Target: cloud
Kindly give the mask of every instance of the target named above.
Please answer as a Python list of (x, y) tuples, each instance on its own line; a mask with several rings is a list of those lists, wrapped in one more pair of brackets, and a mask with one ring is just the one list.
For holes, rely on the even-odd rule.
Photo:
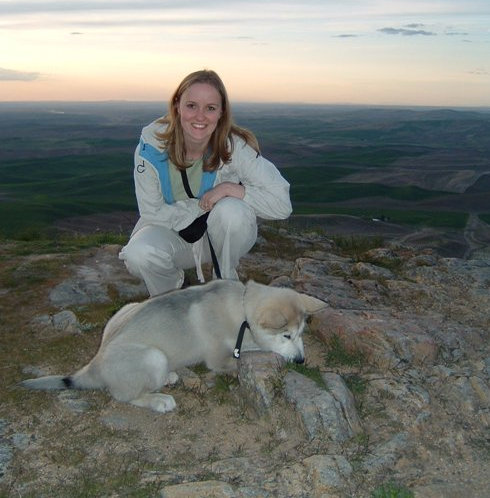
[(40, 73), (36, 72), (29, 72), (13, 70), (4, 68), (0, 68), (0, 81), (32, 81), (36, 80), (40, 77)]
[(412, 29), (400, 28), (387, 27), (376, 30), (389, 35), (415, 36), (419, 35), (428, 36), (436, 36), (436, 33), (435, 33), (420, 29)]
[(469, 72), (469, 74), (477, 75), (482, 76), (486, 76), (490, 74), (490, 72), (487, 70), (483, 68), (477, 68)]
[(360, 35), (352, 34), (338, 34), (340, 35), (335, 35), (332, 37), (339, 38), (354, 38), (359, 36)]

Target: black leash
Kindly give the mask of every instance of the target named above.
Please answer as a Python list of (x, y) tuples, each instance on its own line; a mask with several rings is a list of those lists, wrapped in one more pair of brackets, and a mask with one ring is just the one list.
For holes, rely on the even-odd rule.
[[(207, 237), (209, 245), (211, 256), (213, 267), (217, 278), (222, 280), (222, 277), (217, 257), (209, 235), (209, 232), (206, 230)], [(184, 188), (189, 198), (197, 198), (193, 194), (189, 184), (185, 168), (184, 170), (180, 170), (181, 175)]]
[(216, 276), (218, 279), (222, 279), (222, 277), (217, 257), (210, 239), (209, 233), (207, 232), (206, 231), (210, 251), (213, 265)]
[[(246, 320), (242, 322), (239, 331), (235, 347), (233, 351), (233, 356), (236, 360), (240, 358), (242, 344), (245, 332), (247, 328), (250, 329), (248, 322)], [(222, 279), (222, 277), (217, 257), (212, 244), (208, 231), (206, 230), (213, 266), (217, 279)], [(189, 184), (187, 175), (185, 170), (180, 170), (183, 184), (185, 191), (189, 198), (196, 198), (193, 194)]]

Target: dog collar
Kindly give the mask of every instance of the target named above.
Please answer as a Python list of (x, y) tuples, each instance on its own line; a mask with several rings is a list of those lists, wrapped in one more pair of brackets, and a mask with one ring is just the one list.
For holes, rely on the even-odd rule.
[(248, 322), (246, 320), (244, 321), (243, 321), (240, 327), (234, 351), (233, 352), (233, 357), (237, 359), (240, 358), (240, 352), (243, 339), (246, 328), (250, 329)]

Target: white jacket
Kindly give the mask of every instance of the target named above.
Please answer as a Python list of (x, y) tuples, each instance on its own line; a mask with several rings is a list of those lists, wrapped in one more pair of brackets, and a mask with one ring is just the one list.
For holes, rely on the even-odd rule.
[[(241, 183), (245, 188), (245, 195), (243, 200), (252, 207), (257, 216), (264, 219), (285, 219), (291, 214), (292, 208), (289, 193), (289, 184), (281, 175), (275, 166), (243, 141), (240, 137), (233, 136), (234, 146), (231, 161), (222, 165), (217, 171), (214, 185), (224, 182)], [(198, 199), (189, 199), (177, 201), (171, 204), (167, 204), (162, 193), (162, 187), (157, 167), (150, 161), (140, 155), (141, 147), (147, 144), (161, 152), (161, 146), (154, 133), (162, 130), (164, 125), (155, 121), (143, 128), (140, 143), (136, 148), (134, 157), (135, 161), (134, 174), (135, 189), (140, 218), (133, 230), (133, 234), (147, 224), (160, 225), (178, 231), (186, 227), (199, 216), (205, 213), (198, 205)]]

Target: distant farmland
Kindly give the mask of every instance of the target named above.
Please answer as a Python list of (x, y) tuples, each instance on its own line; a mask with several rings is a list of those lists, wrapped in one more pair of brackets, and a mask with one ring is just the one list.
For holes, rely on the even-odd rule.
[[(490, 223), (490, 112), (486, 110), (469, 110), (380, 108), (372, 109), (360, 107), (244, 105), (235, 106), (235, 118), (238, 123), (253, 130), (259, 138), (263, 154), (278, 166), (291, 185), (291, 194), (295, 214), (346, 214), (368, 219), (380, 217), (403, 225), (464, 229), (469, 213), (478, 214), (483, 222)], [(133, 150), (143, 126), (158, 116), (161, 104), (141, 103), (107, 103), (87, 104), (65, 103), (12, 104), (0, 103), (0, 214), (2, 221), (0, 231), (1, 237), (16, 237), (27, 231), (48, 229), (56, 221), (76, 216), (136, 210), (132, 174)], [(458, 177), (476, 180), (461, 192), (455, 192), (449, 183)], [(436, 179), (437, 189), (416, 181), (429, 173)], [(345, 180), (357, 176), (364, 181)]]

